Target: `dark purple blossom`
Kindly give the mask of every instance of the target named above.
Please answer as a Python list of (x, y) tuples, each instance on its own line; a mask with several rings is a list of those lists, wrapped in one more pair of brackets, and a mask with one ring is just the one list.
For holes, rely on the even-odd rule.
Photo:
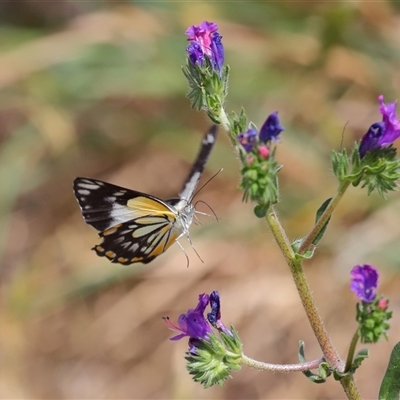
[(379, 110), (382, 115), (382, 122), (372, 124), (366, 134), (362, 137), (359, 149), (360, 158), (363, 158), (366, 154), (368, 152), (380, 147), (384, 147), (392, 144), (396, 139), (400, 137), (400, 121), (397, 117), (396, 112), (396, 101), (385, 105), (383, 95), (381, 95), (377, 98), (380, 104)]
[(259, 138), (262, 143), (266, 143), (271, 140), (275, 141), (278, 137), (278, 136), (284, 129), (284, 127), (280, 125), (280, 122), (278, 116), (278, 112), (276, 111), (269, 115), (264, 123), (261, 128), (259, 134)]
[(210, 295), (210, 300), (211, 312), (207, 314), (207, 318), (211, 325), (220, 331), (221, 331), (231, 336), (233, 336), (229, 329), (226, 328), (221, 319), (220, 297), (218, 291), (213, 291)]
[(246, 131), (247, 132), (240, 133), (237, 137), (237, 138), (239, 142), (243, 147), (247, 153), (251, 152), (252, 151), (255, 144), (258, 133), (256, 129), (252, 128), (251, 128)]
[(165, 320), (170, 329), (175, 331), (180, 333), (169, 340), (177, 340), (181, 339), (186, 336), (192, 339), (206, 339), (212, 331), (210, 325), (204, 317), (204, 312), (209, 302), (209, 295), (205, 294), (200, 294), (198, 304), (195, 309), (189, 309), (185, 314), (181, 314), (178, 320), (178, 326), (173, 325), (169, 319), (165, 317)]
[(194, 25), (188, 28), (185, 32), (189, 39), (186, 39), (192, 43), (186, 49), (190, 60), (193, 64), (197, 63), (202, 67), (206, 55), (211, 62), (214, 69), (218, 72), (220, 72), (224, 62), (224, 48), (221, 41), (222, 37), (217, 31), (219, 26), (216, 23), (204, 21), (198, 26)]
[(365, 264), (366, 265), (356, 265), (351, 271), (352, 278), (351, 281), (351, 289), (357, 296), (361, 300), (368, 303), (372, 302), (376, 296), (376, 292), (378, 281), (379, 274), (375, 268), (369, 265)]

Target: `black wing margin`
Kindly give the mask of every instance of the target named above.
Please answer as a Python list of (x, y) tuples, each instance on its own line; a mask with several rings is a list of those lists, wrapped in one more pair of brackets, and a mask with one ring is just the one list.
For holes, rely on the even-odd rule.
[(212, 125), (210, 129), (206, 133), (202, 141), (201, 145), (200, 150), (189, 174), (179, 195), (180, 198), (190, 202), (193, 196), (206, 164), (217, 138), (217, 125)]

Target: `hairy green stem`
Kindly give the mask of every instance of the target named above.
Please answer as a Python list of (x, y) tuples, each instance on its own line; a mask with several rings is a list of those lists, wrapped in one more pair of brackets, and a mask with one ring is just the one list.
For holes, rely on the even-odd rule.
[(317, 368), (324, 360), (323, 358), (303, 363), (293, 364), (284, 364), (286, 365), (278, 364), (273, 364), (261, 362), (253, 359), (242, 354), (242, 364), (254, 368), (265, 371), (268, 371), (280, 373), (284, 373), (309, 370)]
[(281, 224), (273, 206), (271, 206), (268, 211), (266, 215), (266, 219), (269, 226), (279, 247), (289, 265), (295, 257), (295, 253), (283, 228)]
[(313, 242), (325, 225), (331, 216), (336, 207), (350, 184), (350, 181), (345, 181), (340, 184), (338, 189), (335, 195), (331, 200), (328, 206), (323, 213), (311, 231), (303, 241), (299, 249), (298, 250), (298, 254), (304, 254), (309, 248)]
[[(231, 125), (229, 121), (228, 117), (223, 106), (221, 104), (219, 115), (218, 113), (218, 117), (223, 128), (227, 131), (229, 136), (231, 139), (232, 141), (231, 132)], [(235, 145), (236, 147), (236, 143), (234, 143)]]
[(349, 349), (346, 361), (344, 372), (348, 372), (350, 370), (354, 356), (354, 355), (358, 341), (360, 336), (359, 337), (358, 329), (353, 336)]
[(355, 383), (352, 375), (348, 375), (350, 376), (343, 377), (340, 381), (341, 384), (346, 394), (348, 399), (353, 400), (361, 400), (361, 396)]
[[(326, 359), (334, 369), (343, 372), (344, 368), (344, 363), (334, 346), (323, 323), (322, 319), (319, 314), (305, 275), (302, 265), (302, 260), (296, 257), (284, 230), (281, 225), (273, 207), (271, 207), (266, 215), (266, 219), (278, 245), (280, 248), (289, 266), (302, 303), (310, 324), (313, 330), (317, 340)], [(352, 377), (347, 377), (340, 381), (348, 398), (352, 400), (356, 400), (361, 399)], [(341, 192), (343, 196), (345, 188)], [(334, 204), (338, 204), (336, 200)]]

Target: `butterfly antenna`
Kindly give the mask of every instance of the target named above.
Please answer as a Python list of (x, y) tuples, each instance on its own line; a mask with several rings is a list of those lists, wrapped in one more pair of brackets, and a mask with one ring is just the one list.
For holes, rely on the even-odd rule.
[(204, 183), (194, 195), (191, 200), (193, 200), (203, 188), (215, 178), (219, 173), (223, 171), (223, 168), (220, 169), (220, 170), (216, 172), (213, 176)]
[[(213, 209), (212, 208), (209, 204), (202, 200), (198, 200), (194, 205), (196, 207), (198, 203), (201, 203), (206, 205), (211, 211), (217, 222), (220, 220)], [(196, 213), (202, 215), (211, 217), (212, 215), (202, 212), (196, 210)]]

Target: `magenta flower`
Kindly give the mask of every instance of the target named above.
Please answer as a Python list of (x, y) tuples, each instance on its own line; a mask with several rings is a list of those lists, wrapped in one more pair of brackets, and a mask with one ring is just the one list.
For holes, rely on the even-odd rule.
[(198, 26), (194, 25), (188, 28), (185, 32), (189, 39), (186, 39), (192, 43), (186, 48), (190, 61), (194, 64), (198, 63), (202, 67), (206, 56), (210, 60), (213, 67), (219, 74), (224, 62), (224, 48), (221, 41), (222, 37), (218, 32), (218, 25), (213, 22), (204, 21)]
[(382, 122), (373, 123), (366, 134), (362, 137), (359, 149), (359, 153), (361, 158), (365, 156), (367, 152), (371, 151), (380, 147), (384, 147), (392, 144), (396, 139), (400, 137), (400, 121), (397, 117), (396, 112), (396, 101), (385, 105), (383, 95), (381, 95), (377, 98), (380, 104), (379, 110), (382, 115)]
[(278, 116), (278, 111), (275, 111), (269, 115), (260, 130), (259, 135), (260, 140), (262, 143), (266, 143), (270, 141), (271, 140), (277, 140), (278, 136), (284, 129), (284, 127), (280, 125), (280, 122)]
[(175, 341), (181, 339), (186, 336), (192, 339), (207, 339), (208, 334), (212, 333), (211, 327), (207, 321), (204, 317), (204, 312), (209, 302), (209, 295), (205, 294), (200, 294), (198, 304), (195, 309), (189, 309), (185, 314), (181, 314), (178, 320), (178, 326), (173, 325), (168, 318), (164, 318), (169, 328), (174, 331), (179, 332), (179, 334), (169, 339)]
[(377, 270), (373, 267), (369, 265), (365, 264), (366, 265), (356, 265), (351, 271), (352, 278), (351, 281), (351, 289), (356, 295), (359, 299), (365, 302), (370, 303), (375, 299), (379, 275)]

